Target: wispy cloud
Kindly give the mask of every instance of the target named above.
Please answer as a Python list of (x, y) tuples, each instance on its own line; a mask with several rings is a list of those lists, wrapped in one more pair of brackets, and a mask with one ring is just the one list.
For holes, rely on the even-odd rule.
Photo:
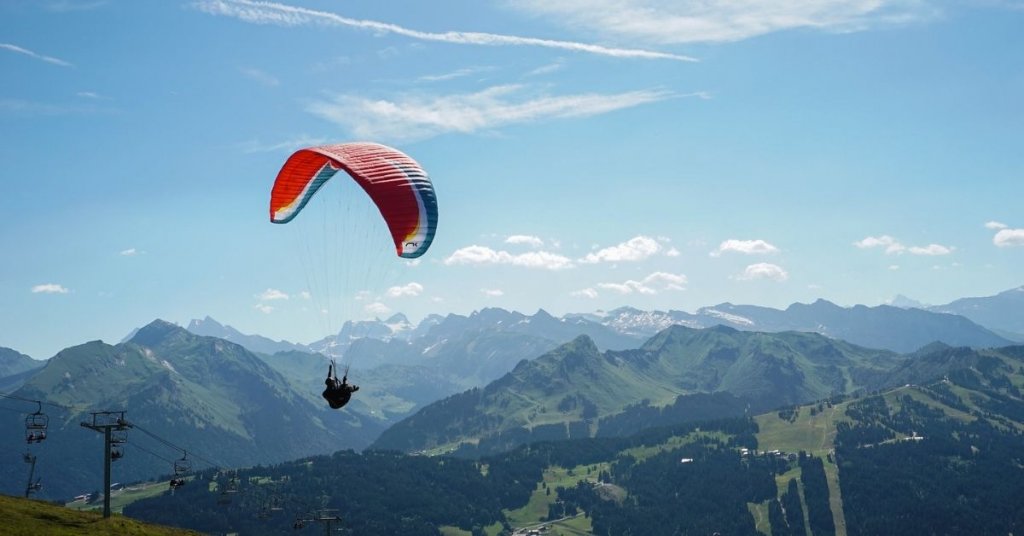
[(448, 31), (444, 32), (426, 32), (384, 22), (351, 18), (333, 13), (273, 2), (245, 0), (200, 0), (194, 4), (201, 10), (209, 14), (233, 17), (250, 23), (289, 26), (300, 26), (311, 25), (348, 27), (366, 30), (381, 34), (392, 34), (419, 40), (466, 45), (505, 46), (534, 46), (622, 58), (661, 59), (681, 61), (696, 61), (693, 57), (655, 51), (625, 48), (616, 48), (577, 42), (477, 32)]
[(544, 243), (542, 239), (536, 236), (524, 235), (511, 235), (506, 238), (505, 243), (519, 245), (526, 245), (537, 248), (539, 247), (543, 247)]
[(534, 122), (547, 119), (588, 117), (659, 101), (673, 97), (672, 93), (662, 90), (641, 90), (615, 94), (583, 94), (552, 96), (548, 95), (527, 94), (523, 85), (503, 85), (491, 87), (475, 93), (438, 96), (404, 95), (393, 100), (368, 98), (361, 96), (344, 94), (335, 96), (331, 99), (315, 101), (306, 108), (309, 112), (349, 129), (358, 137), (374, 139), (409, 140), (423, 139), (448, 132), (471, 133), (488, 130), (507, 125)]
[(414, 282), (410, 282), (409, 284), (391, 287), (386, 291), (386, 295), (393, 298), (402, 297), (413, 297), (418, 296), (423, 292), (424, 288), (421, 284)]
[(74, 66), (70, 63), (61, 59), (37, 53), (13, 44), (5, 43), (0, 43), (0, 49), (4, 49), (25, 55), (35, 59), (56, 65), (66, 67), (71, 67)]
[(488, 297), (500, 297), (504, 295), (503, 291), (499, 289), (492, 289), (482, 288), (481, 293)]
[(495, 250), (485, 246), (473, 245), (457, 250), (443, 261), (445, 265), (489, 265), (500, 264), (551, 270), (559, 270), (573, 268), (573, 263), (569, 258), (553, 253), (542, 251), (535, 251), (519, 254), (513, 254), (506, 251)]
[(661, 251), (663, 247), (656, 239), (641, 235), (614, 246), (607, 247), (591, 253), (580, 259), (581, 263), (590, 264), (604, 262), (631, 262), (644, 260)]
[(274, 143), (264, 143), (258, 140), (252, 140), (236, 144), (244, 153), (275, 152), (280, 151), (293, 151), (302, 147), (325, 144), (329, 142), (329, 138), (300, 135), (290, 139)]
[(536, 68), (526, 73), (526, 76), (538, 76), (553, 73), (562, 70), (565, 66), (566, 62), (563, 58), (559, 58), (554, 61)]
[(254, 68), (240, 68), (239, 72), (248, 78), (255, 81), (260, 84), (269, 87), (275, 87), (280, 85), (280, 80), (276, 77), (262, 70)]
[(1008, 228), (1008, 225), (997, 221), (990, 221), (985, 224), (985, 227), (991, 230), (998, 230)]
[[(686, 275), (661, 272), (655, 272), (640, 280), (628, 280), (622, 283), (599, 283), (597, 287), (621, 294), (630, 294), (634, 293), (652, 295), (664, 291), (684, 291), (687, 280)], [(594, 297), (582, 293), (581, 296)], [(594, 289), (585, 289), (581, 292)]]
[(729, 239), (721, 243), (717, 250), (711, 252), (709, 255), (713, 257), (719, 257), (724, 253), (733, 252), (751, 255), (754, 254), (771, 254), (778, 253), (779, 249), (775, 246), (761, 239), (751, 240), (745, 240)]
[(135, 248), (129, 248), (119, 252), (119, 255), (131, 257), (132, 256), (136, 256), (141, 253)]
[(270, 314), (275, 310), (273, 306), (261, 303), (256, 303), (253, 308), (265, 314)]
[(998, 247), (1004, 248), (1009, 247), (1019, 247), (1024, 246), (1024, 229), (1015, 229), (1005, 228), (1000, 230), (999, 230), (993, 238), (993, 243)]
[(767, 279), (781, 282), (788, 280), (789, 274), (783, 268), (777, 265), (768, 263), (755, 263), (747, 266), (742, 274), (738, 275), (735, 279), (744, 280), (762, 280)]
[(31, 289), (31, 293), (56, 294), (66, 294), (70, 292), (70, 290), (59, 284), (53, 283), (34, 285)]
[(254, 296), (261, 301), (289, 300), (289, 295), (282, 291), (273, 288), (269, 288), (261, 293)]
[(493, 70), (493, 67), (468, 67), (441, 74), (421, 76), (416, 80), (428, 82), (434, 82), (451, 80), (461, 78), (479, 73)]
[(861, 31), (881, 26), (900, 25), (934, 18), (940, 13), (934, 3), (917, 0), (831, 0), (809, 1), (797, 0), (779, 1), (735, 0), (684, 1), (668, 2), (661, 0), (562, 0), (554, 3), (549, 0), (519, 0), (506, 3), (514, 8), (545, 16), (551, 20), (612, 36), (666, 44), (736, 41), (780, 31), (804, 28), (835, 32)]

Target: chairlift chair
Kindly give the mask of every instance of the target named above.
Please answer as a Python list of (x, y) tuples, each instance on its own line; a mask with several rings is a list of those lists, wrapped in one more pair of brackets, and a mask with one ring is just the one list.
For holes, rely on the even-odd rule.
[(111, 461), (116, 461), (120, 459), (124, 456), (124, 451), (122, 447), (118, 445), (112, 444), (111, 446), (110, 457)]
[(43, 441), (46, 437), (46, 433), (48, 426), (48, 417), (41, 409), (41, 402), (36, 401), (38, 406), (37, 411), (27, 416), (25, 420), (26, 438), (28, 443), (39, 442)]
[(187, 453), (185, 453), (181, 459), (174, 461), (173, 465), (174, 475), (179, 477), (191, 472), (191, 462), (187, 458)]

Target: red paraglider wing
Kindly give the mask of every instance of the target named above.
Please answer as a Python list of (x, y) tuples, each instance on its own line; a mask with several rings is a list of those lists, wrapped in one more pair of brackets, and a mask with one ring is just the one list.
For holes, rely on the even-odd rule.
[(416, 258), (425, 253), (434, 237), (438, 216), (436, 198), (432, 183), (426, 173), (417, 162), (400, 151), (380, 144), (360, 142), (304, 148), (291, 155), (278, 174), (271, 193), (270, 214), (272, 223), (286, 223), (294, 219), (318, 190), (340, 169), (345, 170), (368, 194), (379, 210), (390, 230), (398, 255), (407, 258)]

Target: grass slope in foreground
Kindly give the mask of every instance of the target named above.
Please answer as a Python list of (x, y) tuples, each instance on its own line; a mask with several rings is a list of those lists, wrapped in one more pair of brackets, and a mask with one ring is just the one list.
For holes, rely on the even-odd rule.
[(196, 532), (148, 524), (119, 516), (103, 519), (100, 513), (81, 512), (45, 502), (0, 495), (0, 519), (4, 519), (2, 533), (9, 536), (34, 536), (43, 534), (52, 536), (71, 535), (80, 536), (116, 534), (138, 536), (174, 536), (197, 535)]

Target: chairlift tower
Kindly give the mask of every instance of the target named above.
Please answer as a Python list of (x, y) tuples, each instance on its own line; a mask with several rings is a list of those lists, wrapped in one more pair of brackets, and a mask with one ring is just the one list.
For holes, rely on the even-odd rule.
[[(103, 412), (91, 412), (91, 422), (81, 422), (81, 426), (104, 434), (104, 486), (103, 490), (104, 500), (103, 517), (109, 519), (110, 515), (111, 455), (114, 446), (118, 447), (126, 441), (124, 432), (133, 427), (125, 418), (125, 411), (107, 411)], [(119, 432), (113, 436), (112, 432)]]
[(33, 482), (34, 473), (37, 459), (35, 455), (30, 452), (26, 452), (23, 457), (25, 462), (31, 465), (25, 491), (25, 498), (29, 498), (31, 494), (37, 492), (41, 487), (40, 479)]

